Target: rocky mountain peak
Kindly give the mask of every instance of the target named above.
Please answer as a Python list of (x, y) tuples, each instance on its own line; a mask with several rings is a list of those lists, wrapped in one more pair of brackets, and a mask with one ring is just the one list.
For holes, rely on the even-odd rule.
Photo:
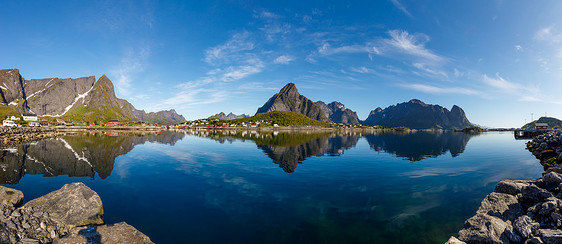
[(404, 126), (409, 128), (420, 129), (437, 128), (448, 129), (457, 128), (461, 129), (471, 125), (462, 109), (454, 105), (451, 111), (441, 106), (427, 104), (417, 99), (413, 99), (408, 102), (402, 103), (388, 107), (384, 109), (378, 108), (372, 111), (368, 117), (364, 122), (365, 125), (377, 125), (391, 127), (395, 127)]
[(298, 96), (300, 95), (296, 86), (294, 83), (288, 83), (280, 90), (279, 94), (285, 94), (291, 96)]
[(306, 97), (299, 94), (295, 84), (289, 83), (283, 87), (280, 92), (271, 97), (264, 105), (257, 110), (256, 114), (269, 112), (274, 111), (288, 111), (300, 113), (310, 118), (325, 122), (329, 122), (328, 116), (320, 107)]
[(420, 100), (418, 99), (412, 99), (408, 102), (410, 103), (417, 104), (419, 104), (423, 106), (428, 105), (426, 104)]

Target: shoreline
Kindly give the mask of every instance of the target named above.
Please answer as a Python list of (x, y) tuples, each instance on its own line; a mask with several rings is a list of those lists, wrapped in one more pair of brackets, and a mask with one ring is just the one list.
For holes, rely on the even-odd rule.
[(495, 190), (483, 199), (475, 215), (466, 220), (457, 237), (451, 236), (446, 244), (473, 243), (562, 243), (562, 131), (551, 131), (537, 136), (526, 144), (526, 148), (539, 160), (545, 169), (541, 178), (530, 180), (503, 180), (496, 185)]

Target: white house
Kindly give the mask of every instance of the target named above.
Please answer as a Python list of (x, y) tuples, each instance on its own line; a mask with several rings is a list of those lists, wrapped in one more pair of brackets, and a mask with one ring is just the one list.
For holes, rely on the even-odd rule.
[(37, 115), (24, 115), (22, 116), (24, 121), (38, 121), (38, 119)]

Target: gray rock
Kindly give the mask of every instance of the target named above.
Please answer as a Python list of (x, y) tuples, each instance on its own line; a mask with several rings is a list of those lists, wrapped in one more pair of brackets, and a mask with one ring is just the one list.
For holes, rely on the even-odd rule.
[(461, 241), (455, 237), (453, 236), (451, 236), (445, 244), (466, 244), (466, 242)]
[(537, 212), (541, 215), (546, 216), (548, 215), (558, 207), (558, 205), (557, 201), (551, 200), (546, 202), (545, 202), (540, 205), (540, 210)]
[(492, 192), (491, 194), (487, 195), (485, 199), (482, 201), (477, 213), (487, 214), (491, 216), (495, 216), (500, 218), (505, 221), (509, 220), (513, 222), (520, 216), (524, 214), (523, 210), (520, 204), (518, 203), (517, 198), (511, 195), (503, 193)]
[(24, 196), (22, 192), (18, 190), (13, 189), (1, 186), (0, 187), (0, 202), (6, 201), (6, 203), (12, 206), (16, 207), (22, 204)]
[(50, 193), (46, 195), (30, 201), (23, 206), (23, 208), (32, 208), (36, 211), (47, 212), (50, 218), (66, 226), (70, 229), (76, 226), (80, 226), (94, 224), (103, 224), (103, 208), (101, 200), (98, 194), (86, 186), (82, 183), (65, 184), (61, 189)]
[(553, 194), (545, 190), (534, 185), (530, 185), (522, 188), (522, 193), (523, 199), (527, 201), (536, 203), (537, 202), (542, 202), (546, 199), (550, 197), (553, 197)]
[(544, 242), (538, 237), (532, 237), (528, 239), (523, 243), (526, 244), (543, 244)]
[(556, 172), (551, 172), (546, 174), (542, 177), (545, 182), (549, 182), (553, 183), (558, 184), (562, 183), (562, 175)]
[(514, 195), (514, 196), (521, 193), (522, 192), (522, 188), (527, 186), (530, 184), (529, 183), (525, 181), (515, 180), (503, 180), (505, 181), (500, 181), (496, 186), (494, 191), (499, 193), (503, 193), (507, 194)]
[(539, 229), (539, 233), (542, 237), (542, 241), (543, 239), (544, 243), (551, 244), (557, 244), (562, 243), (562, 230), (552, 229)]
[(78, 227), (73, 229), (67, 236), (59, 239), (55, 239), (53, 243), (58, 244), (91, 243), (98, 243), (111, 244), (124, 243), (125, 239), (127, 244), (146, 244), (153, 243), (148, 236), (145, 235), (132, 226), (124, 222), (121, 222), (111, 225), (110, 225)]
[(290, 111), (300, 113), (310, 118), (321, 121), (326, 122), (330, 122), (327, 114), (323, 112), (321, 108), (313, 102), (304, 96), (300, 95), (294, 83), (289, 83), (283, 87), (280, 92), (271, 97), (264, 105), (257, 110), (256, 114), (269, 112), (274, 111)]
[[(500, 218), (481, 213), (478, 213), (466, 221), (463, 228), (459, 232), (459, 237), (458, 239), (467, 243), (492, 243), (496, 244), (505, 243), (509, 243), (511, 239), (516, 239), (512, 236), (517, 234), (513, 232), (510, 225), (502, 220)], [(510, 236), (511, 238), (507, 237)]]
[(539, 229), (539, 224), (533, 221), (529, 216), (525, 215), (523, 215), (514, 221), (513, 225), (515, 230), (525, 239), (529, 238), (533, 232)]

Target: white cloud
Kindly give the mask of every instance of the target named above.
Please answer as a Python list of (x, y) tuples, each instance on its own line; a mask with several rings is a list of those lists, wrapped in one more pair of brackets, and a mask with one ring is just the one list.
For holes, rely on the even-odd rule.
[(391, 1), (395, 7), (402, 11), (405, 14), (410, 17), (413, 17), (411, 13), (406, 9), (404, 5), (397, 0), (391, 0)]
[(407, 31), (403, 30), (391, 30), (387, 32), (391, 38), (389, 39), (385, 39), (384, 42), (392, 47), (396, 48), (397, 51), (414, 56), (422, 58), (433, 61), (440, 62), (446, 59), (442, 57), (425, 48), (425, 44), (429, 39), (428, 35), (423, 34), (419, 34), (411, 35)]
[(231, 66), (225, 69), (225, 72), (222, 74), (221, 79), (223, 81), (232, 81), (242, 79), (250, 75), (261, 72), (262, 71), (264, 66), (262, 61), (258, 59), (254, 59), (249, 62), (251, 64), (247, 65), (235, 66)]
[(116, 87), (118, 91), (122, 94), (126, 96), (130, 95), (132, 91), (130, 90), (132, 81), (134, 75), (140, 72), (144, 71), (147, 65), (147, 60), (150, 55), (150, 50), (148, 47), (144, 47), (137, 50), (129, 49), (124, 56), (120, 61), (119, 65), (109, 72), (113, 75), (117, 77), (116, 82)]
[(422, 63), (414, 63), (413, 66), (432, 75), (439, 76), (443, 76), (444, 78), (448, 78), (448, 76), (446, 72), (438, 70), (435, 70), (427, 67), (427, 65)]
[(515, 50), (519, 52), (523, 52), (524, 49), (523, 48), (521, 45), (516, 45), (515, 48)]
[(288, 64), (295, 59), (293, 58), (295, 57), (293, 57), (289, 55), (282, 55), (278, 57), (274, 60), (274, 63), (279, 64)]
[(204, 61), (212, 65), (217, 65), (222, 63), (226, 63), (237, 60), (244, 57), (244, 52), (252, 50), (256, 47), (255, 46), (254, 42), (249, 40), (250, 36), (250, 32), (242, 32), (233, 35), (226, 43), (214, 47), (208, 48), (205, 52), (205, 56)]
[(401, 87), (426, 93), (435, 94), (455, 94), (474, 95), (478, 95), (481, 93), (477, 91), (472, 89), (457, 87), (440, 87), (428, 85), (420, 84), (402, 84)]
[(371, 70), (363, 66), (361, 67), (355, 67), (351, 68), (351, 71), (359, 73), (363, 73), (363, 74), (371, 72), (369, 71)]
[(513, 95), (519, 99), (516, 100), (523, 101), (539, 101), (539, 89), (535, 87), (524, 86), (520, 84), (508, 81), (499, 75), (497, 72), (495, 78), (487, 76), (485, 73), (482, 78), (483, 83), (495, 89), (495, 91), (499, 91), (500, 93), (504, 93), (509, 95)]

